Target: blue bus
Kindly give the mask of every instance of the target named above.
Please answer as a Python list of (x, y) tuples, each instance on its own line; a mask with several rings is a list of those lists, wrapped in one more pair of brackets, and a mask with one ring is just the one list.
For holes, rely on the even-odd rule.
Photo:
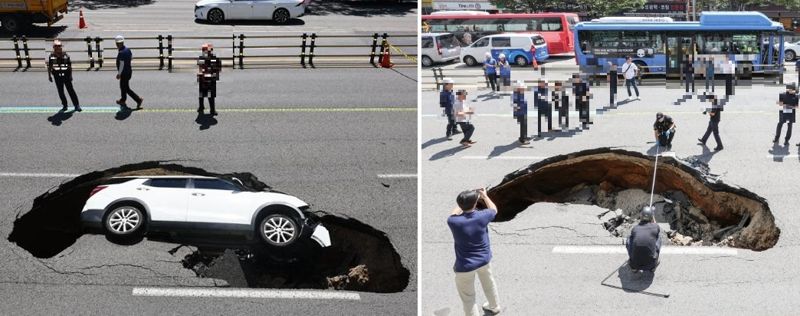
[(665, 74), (669, 77), (680, 75), (681, 64), (687, 55), (691, 58), (711, 57), (715, 60), (721, 60), (726, 56), (735, 63), (745, 77), (753, 73), (778, 73), (783, 67), (784, 27), (778, 22), (774, 22), (760, 12), (702, 12), (699, 21), (683, 22), (675, 22), (668, 18), (607, 17), (579, 23), (575, 25), (575, 52), (577, 64), (583, 69), (590, 69), (599, 74), (608, 72), (608, 60), (617, 65), (623, 65), (625, 56), (631, 56), (643, 73), (658, 74)]

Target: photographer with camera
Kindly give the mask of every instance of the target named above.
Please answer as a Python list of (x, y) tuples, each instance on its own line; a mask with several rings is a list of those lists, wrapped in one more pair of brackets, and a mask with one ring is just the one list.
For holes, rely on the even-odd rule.
[(495, 217), (497, 213), (497, 208), (484, 189), (462, 191), (457, 198), (458, 207), (453, 210), (447, 221), (449, 227), (453, 235), (456, 258), (454, 266), (456, 286), (462, 301), (465, 315), (470, 316), (478, 316), (474, 283), (476, 273), (477, 274), (488, 302), (482, 305), (484, 312), (493, 315), (499, 314), (501, 310), (498, 304), (498, 296), (490, 264), (492, 254), (489, 239), (488, 225)]
[(199, 68), (197, 75), (199, 86), (199, 106), (197, 112), (201, 114), (204, 112), (204, 98), (207, 97), (208, 99), (210, 110), (210, 115), (217, 115), (215, 108), (216, 84), (219, 79), (219, 74), (221, 70), (221, 61), (213, 52), (213, 46), (207, 42), (201, 46), (202, 54), (198, 58), (197, 63)]

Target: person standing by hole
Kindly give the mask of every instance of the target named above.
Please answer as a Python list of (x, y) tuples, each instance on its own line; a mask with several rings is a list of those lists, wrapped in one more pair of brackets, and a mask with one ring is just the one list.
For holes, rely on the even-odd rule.
[(64, 93), (64, 88), (66, 88), (74, 107), (74, 111), (81, 112), (82, 110), (79, 104), (79, 100), (72, 83), (72, 65), (69, 55), (63, 51), (62, 42), (57, 39), (53, 41), (53, 52), (49, 55), (47, 64), (48, 70), (48, 78), (50, 82), (54, 82), (54, 76), (58, 94), (62, 104), (62, 112), (68, 111), (68, 104), (67, 99)]
[(525, 86), (524, 82), (520, 80), (516, 83), (514, 93), (513, 91), (512, 98), (513, 114), (515, 118), (520, 126), (520, 133), (518, 141), (519, 141), (521, 145), (530, 145), (529, 137), (527, 135), (527, 103), (524, 96), (525, 91), (527, 87)]
[(787, 122), (787, 132), (785, 138), (784, 145), (788, 145), (792, 134), (792, 125), (795, 121), (796, 117), (795, 111), (798, 106), (798, 97), (796, 93), (796, 88), (794, 84), (788, 84), (786, 87), (786, 92), (779, 95), (779, 99), (777, 103), (780, 108), (779, 113), (779, 121), (776, 128), (776, 132), (772, 143), (778, 143), (782, 129), (783, 124)]
[(452, 140), (452, 135), (457, 134), (455, 118), (453, 111), (454, 101), (455, 103), (455, 97), (453, 93), (454, 80), (450, 78), (444, 78), (442, 82), (443, 82), (443, 88), (440, 94), (440, 106), (443, 110), (443, 116), (447, 116), (448, 123), (446, 129), (446, 136), (447, 140)]
[(666, 151), (670, 151), (672, 147), (672, 141), (675, 135), (676, 126), (672, 118), (660, 112), (656, 113), (656, 120), (654, 124), (654, 132), (657, 145), (661, 146), (666, 148)]
[(213, 46), (209, 43), (204, 43), (201, 48), (201, 56), (199, 57), (197, 62), (199, 67), (197, 75), (199, 86), (199, 106), (197, 112), (203, 115), (204, 109), (204, 98), (207, 97), (210, 109), (210, 115), (215, 116), (218, 114), (215, 110), (216, 84), (219, 79), (219, 74), (221, 70), (221, 61), (213, 52)]
[(715, 68), (714, 70), (715, 65), (713, 57), (711, 57), (704, 62), (705, 68), (705, 87), (706, 93), (711, 87), (711, 92), (714, 93), (715, 91)]
[(617, 65), (615, 65), (610, 61), (608, 61), (609, 69), (607, 76), (607, 81), (609, 85), (609, 89), (610, 99), (609, 107), (613, 107), (617, 105), (615, 101), (617, 92), (618, 76), (618, 69)]
[[(494, 316), (502, 311), (498, 301), (498, 294), (491, 268), (492, 253), (489, 237), (488, 224), (495, 219), (497, 208), (484, 189), (462, 191), (457, 198), (458, 207), (454, 209), (448, 218), (447, 223), (453, 236), (456, 259), (454, 266), (456, 287), (463, 304), (464, 316), (478, 316), (479, 312), (476, 305), (475, 280), (476, 273), (482, 286), (487, 302), (481, 306), (484, 312)], [(478, 208), (480, 202), (486, 208)]]
[(542, 116), (547, 120), (547, 132), (552, 131), (552, 108), (549, 102), (548, 97), (548, 90), (547, 83), (544, 79), (539, 79), (537, 88), (534, 92), (535, 103), (534, 104), (537, 109), (537, 137), (540, 138), (542, 137)]
[(487, 52), (485, 55), (484, 66), (485, 73), (488, 79), (490, 86), (492, 92), (501, 90), (497, 80), (497, 62), (493, 57), (492, 59), (491, 53)]
[(118, 53), (116, 60), (117, 73), (116, 78), (120, 83), (121, 98), (115, 102), (124, 109), (128, 108), (126, 102), (127, 96), (130, 95), (133, 100), (137, 102), (137, 110), (142, 108), (143, 98), (139, 97), (130, 87), (129, 83), (132, 76), (132, 52), (124, 43), (124, 38), (121, 34), (115, 37), (115, 42), (118, 49)]
[[(558, 111), (559, 116), (558, 121), (559, 127), (561, 131), (568, 129), (569, 115), (569, 99), (561, 81), (556, 81), (554, 84), (554, 90), (552, 93), (552, 101), (556, 110)], [(562, 125), (562, 119), (564, 119), (564, 123)]]
[(505, 90), (511, 87), (511, 67), (505, 55), (501, 53), (498, 57), (498, 62), (497, 62), (499, 70), (500, 75), (505, 92), (509, 90)]
[(704, 111), (703, 114), (709, 114), (709, 121), (707, 129), (703, 137), (698, 139), (699, 145), (706, 146), (706, 142), (711, 134), (713, 133), (714, 138), (717, 145), (714, 149), (716, 151), (722, 150), (723, 146), (719, 134), (719, 123), (721, 119), (721, 113), (722, 109), (718, 105), (717, 100), (714, 95), (709, 95), (712, 105), (711, 111)]
[(691, 94), (689, 88), (691, 84), (691, 92), (694, 93), (695, 91), (694, 73), (695, 73), (694, 63), (688, 54), (684, 56), (681, 67), (683, 76), (683, 80), (685, 87), (685, 92), (687, 97)]
[(589, 91), (589, 87), (587, 83), (582, 81), (580, 74), (573, 74), (573, 92), (575, 96), (576, 109), (578, 112), (580, 121), (583, 129), (587, 129), (589, 124), (591, 124), (590, 119), (590, 107), (589, 100), (593, 94)]
[(456, 99), (454, 107), (456, 122), (461, 128), (463, 132), (463, 137), (460, 143), (464, 148), (469, 148), (473, 144), (477, 142), (471, 140), (471, 136), (473, 135), (475, 128), (470, 122), (471, 115), (475, 113), (468, 105), (466, 101), (467, 92), (463, 89), (456, 92)]
[(640, 214), (640, 220), (639, 224), (633, 227), (630, 235), (627, 241), (626, 246), (629, 257), (628, 266), (635, 271), (647, 270), (654, 272), (659, 263), (659, 258), (661, 245), (660, 234), (660, 228), (656, 222), (654, 216), (654, 207), (649, 207), (645, 206)]
[(628, 96), (627, 101), (631, 100), (631, 92), (630, 87), (633, 86), (636, 96), (636, 100), (639, 100), (639, 93), (638, 89), (636, 85), (636, 78), (638, 75), (639, 69), (637, 65), (632, 62), (632, 57), (627, 55), (625, 64), (622, 67), (622, 72), (625, 79), (625, 83), (627, 90)]

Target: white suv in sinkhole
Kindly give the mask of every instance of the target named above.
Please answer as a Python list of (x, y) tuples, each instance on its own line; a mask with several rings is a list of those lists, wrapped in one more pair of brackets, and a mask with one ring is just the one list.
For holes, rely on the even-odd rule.
[(329, 233), (323, 225), (314, 222), (303, 213), (310, 206), (298, 198), (278, 192), (256, 191), (248, 190), (236, 177), (230, 181), (222, 178), (199, 176), (150, 176), (146, 177), (126, 177), (112, 178), (111, 184), (99, 185), (93, 189), (79, 217), (85, 228), (100, 228), (110, 237), (126, 239), (158, 232), (186, 236), (221, 244), (236, 243), (263, 243), (274, 248), (287, 248), (302, 238), (310, 238), (324, 248), (331, 245)]

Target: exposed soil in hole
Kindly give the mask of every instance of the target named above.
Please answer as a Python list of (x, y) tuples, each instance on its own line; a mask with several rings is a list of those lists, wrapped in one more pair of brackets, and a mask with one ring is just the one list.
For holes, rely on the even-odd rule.
[[(184, 259), (184, 266), (195, 271), (199, 276), (223, 279), (232, 286), (283, 288), (326, 288), (378, 292), (400, 292), (408, 286), (410, 271), (402, 265), (401, 259), (386, 234), (352, 218), (318, 211), (305, 214), (324, 224), (330, 233), (332, 246), (327, 248), (307, 247), (291, 262), (279, 260), (264, 251), (231, 249), (221, 253), (199, 250)], [(80, 223), (80, 212), (91, 190), (97, 185), (108, 182), (111, 177), (138, 175), (171, 175), (188, 174), (226, 178), (236, 177), (247, 187), (259, 191), (274, 190), (249, 173), (236, 173), (220, 174), (208, 172), (202, 169), (161, 162), (143, 162), (85, 174), (62, 184), (57, 188), (35, 198), (31, 209), (23, 215), (17, 214), (13, 230), (7, 239), (39, 258), (53, 257), (72, 245), (83, 234)]]
[[(498, 207), (497, 221), (509, 221), (533, 203), (541, 202), (594, 204), (612, 210), (597, 216), (605, 222), (604, 226), (613, 234), (621, 235), (638, 219), (636, 214), (649, 202), (649, 192), (653, 173), (653, 158), (637, 152), (606, 148), (598, 148), (565, 155), (551, 157), (506, 175), (501, 183), (490, 189), (488, 193)], [(725, 184), (709, 171), (708, 166), (695, 159), (686, 161), (664, 156), (659, 162), (655, 188), (656, 195), (657, 218), (658, 222), (669, 223), (674, 232), (670, 237), (674, 243), (685, 245), (724, 245), (760, 251), (774, 247), (780, 235), (780, 230), (775, 224), (774, 218), (765, 199), (745, 189)]]

